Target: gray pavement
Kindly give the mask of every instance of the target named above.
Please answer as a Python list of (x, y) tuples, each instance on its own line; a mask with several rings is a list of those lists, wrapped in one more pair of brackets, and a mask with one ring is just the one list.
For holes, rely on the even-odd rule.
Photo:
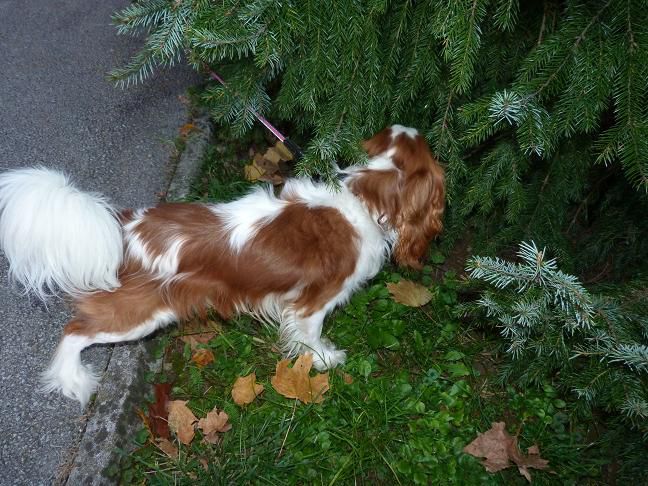
[[(145, 85), (122, 90), (113, 87), (104, 76), (110, 69), (125, 62), (141, 43), (136, 39), (117, 36), (109, 21), (111, 13), (128, 4), (128, 0), (110, 0), (103, 2), (34, 0), (30, 1), (0, 0), (0, 169), (38, 165), (65, 169), (82, 188), (106, 193), (119, 207), (136, 207), (155, 203), (158, 192), (166, 187), (172, 143), (178, 128), (184, 122), (185, 110), (178, 98), (196, 79), (187, 69), (177, 68), (161, 72)], [(0, 461), (0, 485), (51, 484), (66, 476), (66, 466), (72, 464), (87, 421), (77, 403), (58, 395), (44, 395), (38, 392), (38, 374), (46, 366), (70, 313), (63, 303), (54, 301), (46, 308), (34, 299), (29, 299), (7, 285), (5, 260), (0, 258)], [(112, 351), (110, 347), (95, 347), (84, 352), (83, 359), (101, 370), (105, 369)]]

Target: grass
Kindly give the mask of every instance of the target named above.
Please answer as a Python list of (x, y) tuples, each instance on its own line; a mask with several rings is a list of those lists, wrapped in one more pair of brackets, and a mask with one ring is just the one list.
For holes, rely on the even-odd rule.
[[(433, 251), (429, 263), (419, 272), (404, 272), (388, 266), (346, 305), (328, 317), (324, 333), (349, 354), (346, 365), (330, 372), (331, 387), (322, 404), (303, 404), (280, 396), (269, 383), (280, 357), (275, 347), (277, 331), (245, 316), (224, 323), (210, 316), (218, 335), (206, 344), (217, 359), (202, 369), (191, 360), (191, 349), (180, 339), (182, 328), (172, 329), (157, 338), (157, 354), (163, 361), (162, 371), (148, 377), (151, 383), (172, 383), (171, 399), (184, 399), (197, 417), (202, 417), (215, 406), (227, 413), (233, 426), (216, 446), (203, 442), (199, 431), (189, 447), (176, 442), (180, 452), (178, 460), (171, 459), (158, 449), (144, 426), (109, 473), (122, 484), (271, 484), (527, 484), (514, 467), (496, 474), (487, 473), (478, 461), (461, 450), (494, 421), (506, 421), (509, 432), (519, 436), (521, 450), (538, 443), (542, 456), (550, 461), (552, 472), (531, 470), (535, 484), (598, 484), (602, 460), (596, 447), (588, 444), (589, 424), (574, 421), (570, 404), (548, 381), (542, 388), (521, 390), (495, 384), (499, 357), (492, 355), (493, 343), (484, 335), (465, 326), (456, 314), (463, 284), (457, 274), (446, 269), (444, 256)], [(249, 145), (263, 145), (263, 138), (259, 135), (223, 150), (215, 147), (205, 166), (205, 177), (197, 184), (194, 199), (231, 199), (247, 191), (250, 183), (240, 180)], [(410, 308), (393, 301), (385, 286), (406, 277), (429, 287), (433, 294), (432, 302), (421, 308)], [(235, 379), (254, 371), (266, 391), (246, 408), (234, 405), (230, 393)], [(345, 373), (354, 379), (350, 384), (345, 381)]]

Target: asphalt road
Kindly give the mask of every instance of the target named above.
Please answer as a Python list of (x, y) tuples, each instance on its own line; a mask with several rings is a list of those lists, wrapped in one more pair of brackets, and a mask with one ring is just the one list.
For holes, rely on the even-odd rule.
[[(82, 188), (106, 193), (117, 205), (124, 207), (145, 206), (155, 202), (156, 194), (165, 186), (173, 139), (185, 118), (185, 109), (178, 97), (197, 79), (185, 68), (176, 68), (162, 72), (143, 86), (120, 90), (106, 80), (106, 74), (111, 68), (123, 64), (141, 43), (137, 39), (117, 36), (109, 17), (114, 11), (128, 4), (128, 0), (96, 2), (77, 0), (54, 2), (50, 0), (0, 0), (0, 169), (39, 165), (64, 169)], [(61, 302), (52, 302), (47, 308), (8, 286), (5, 259), (0, 256), (0, 484), (52, 484), (71, 458), (86, 423), (77, 403), (58, 395), (43, 395), (38, 390), (38, 375), (46, 366), (56, 346), (62, 327), (69, 318), (69, 312)], [(101, 369), (105, 368), (110, 348), (95, 347), (84, 352), (83, 359)]]

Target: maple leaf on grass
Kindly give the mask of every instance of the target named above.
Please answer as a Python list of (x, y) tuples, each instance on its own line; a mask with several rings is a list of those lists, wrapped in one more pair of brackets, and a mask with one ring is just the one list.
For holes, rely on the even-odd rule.
[(387, 283), (386, 285), (388, 290), (392, 296), (394, 301), (410, 307), (419, 307), (425, 305), (432, 299), (432, 295), (426, 287), (408, 280), (401, 280), (397, 283)]
[(193, 354), (191, 359), (201, 368), (213, 362), (215, 358), (212, 351), (208, 349), (204, 348), (196, 349)]
[(217, 434), (227, 432), (233, 427), (228, 421), (229, 417), (224, 411), (220, 411), (215, 407), (212, 411), (208, 412), (205, 418), (200, 419), (197, 426), (203, 431), (205, 441), (212, 444), (220, 443), (221, 437)]
[(189, 445), (193, 439), (195, 433), (194, 430), (194, 425), (198, 420), (186, 405), (187, 401), (178, 400), (168, 401), (168, 419), (169, 427), (183, 444)]
[(519, 472), (531, 483), (531, 476), (528, 470), (530, 468), (541, 469), (547, 469), (548, 465), (548, 461), (540, 457), (539, 447), (535, 446), (528, 448), (528, 455), (526, 456), (521, 453), (518, 446), (517, 438), (512, 436), (506, 431), (504, 422), (497, 422), (492, 424), (492, 428), (480, 435), (462, 450), (467, 453), (476, 457), (483, 458), (482, 464), (488, 472), (497, 472), (507, 468), (512, 465), (511, 462), (515, 463), (518, 467)]
[(244, 377), (239, 377), (234, 384), (231, 393), (233, 399), (236, 404), (240, 406), (246, 405), (252, 402), (264, 389), (263, 385), (256, 383), (256, 375), (254, 372)]
[(278, 362), (276, 366), (276, 373), (271, 379), (272, 385), (277, 392), (288, 398), (295, 398), (304, 403), (321, 403), (324, 399), (324, 394), (329, 388), (329, 381), (328, 373), (319, 374), (313, 377), (309, 376), (313, 361), (312, 354), (308, 353), (298, 357), (292, 368), (288, 368), (291, 361), (288, 359)]

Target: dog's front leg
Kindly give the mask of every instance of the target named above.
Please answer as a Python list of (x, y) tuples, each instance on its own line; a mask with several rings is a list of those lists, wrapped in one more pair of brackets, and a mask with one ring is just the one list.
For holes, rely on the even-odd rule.
[(323, 309), (308, 315), (304, 315), (297, 311), (286, 312), (280, 330), (282, 350), (289, 356), (310, 352), (313, 356), (313, 364), (315, 368), (321, 371), (332, 368), (345, 362), (346, 356), (346, 351), (337, 349), (328, 339), (321, 337), (323, 323), (327, 312)]

